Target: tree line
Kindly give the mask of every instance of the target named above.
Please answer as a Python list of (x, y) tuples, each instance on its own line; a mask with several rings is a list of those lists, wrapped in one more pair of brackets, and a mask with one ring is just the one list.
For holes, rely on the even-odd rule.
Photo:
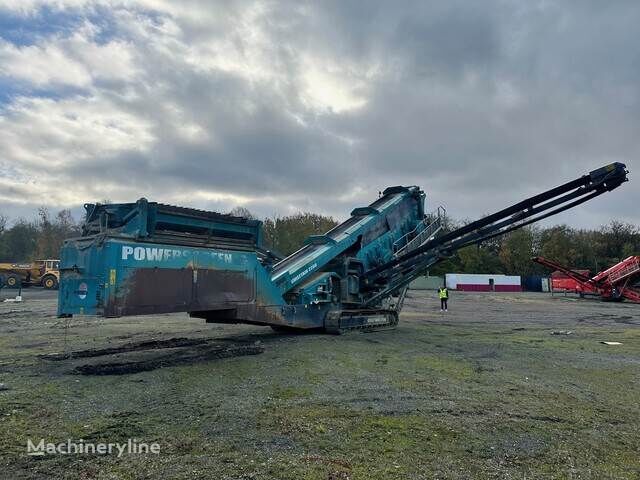
[(44, 207), (40, 207), (34, 219), (30, 220), (20, 218), (10, 226), (6, 216), (0, 214), (0, 262), (25, 262), (40, 259), (54, 259), (59, 258), (60, 250), (64, 239), (80, 235), (80, 225), (72, 216), (70, 210), (62, 210), (53, 215)]
[[(594, 274), (607, 268), (632, 255), (640, 255), (640, 229), (632, 224), (612, 219), (610, 223), (597, 229), (576, 229), (563, 224), (550, 227), (528, 226), (505, 235), (485, 241), (481, 245), (465, 247), (435, 267), (430, 273), (439, 275), (450, 272), (463, 273), (499, 273), (515, 275), (548, 275), (548, 269), (531, 261), (532, 257), (541, 256), (572, 268), (589, 270)], [(449, 230), (463, 224), (454, 221), (449, 221), (447, 226)]]
[[(449, 272), (464, 273), (499, 273), (521, 275), (548, 274), (547, 269), (530, 261), (533, 256), (543, 256), (565, 265), (598, 272), (631, 255), (640, 255), (640, 230), (635, 225), (614, 220), (598, 229), (577, 229), (564, 225), (549, 227), (530, 226), (487, 241), (480, 245), (463, 248), (431, 270), (430, 274), (437, 275)], [(39, 209), (33, 220), (19, 219), (10, 225), (6, 216), (0, 215), (0, 262), (19, 262), (58, 257), (64, 239), (80, 235), (81, 224), (74, 219), (68, 209), (53, 214), (45, 207)], [(266, 247), (283, 256), (288, 255), (299, 249), (308, 235), (322, 234), (338, 224), (332, 217), (305, 212), (286, 216), (276, 216), (263, 219), (263, 234)], [(465, 223), (446, 217), (444, 224), (445, 231), (451, 231)], [(248, 209), (240, 207), (229, 212), (234, 215), (256, 218)]]

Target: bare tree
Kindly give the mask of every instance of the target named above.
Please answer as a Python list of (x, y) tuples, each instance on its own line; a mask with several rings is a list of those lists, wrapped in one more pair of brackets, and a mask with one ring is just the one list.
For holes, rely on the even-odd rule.
[(243, 217), (249, 219), (256, 219), (256, 218), (251, 211), (246, 208), (241, 206), (235, 206), (229, 213), (234, 216)]

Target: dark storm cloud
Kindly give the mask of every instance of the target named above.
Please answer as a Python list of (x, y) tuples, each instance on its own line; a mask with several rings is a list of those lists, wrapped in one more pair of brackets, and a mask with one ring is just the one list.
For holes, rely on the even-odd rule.
[[(163, 201), (197, 190), (242, 197), (249, 208), (261, 214), (285, 213), (296, 208), (345, 216), (355, 205), (368, 203), (388, 184), (420, 184), (429, 194), (429, 201), (446, 204), (454, 217), (471, 218), (570, 179), (610, 161), (626, 161), (631, 168), (639, 153), (640, 87), (640, 4), (620, 1), (605, 7), (601, 2), (355, 2), (337, 1), (318, 3), (283, 2), (272, 4), (225, 3), (222, 9), (205, 2), (189, 2), (179, 9), (114, 3), (108, 9), (108, 40), (115, 40), (130, 53), (129, 71), (119, 76), (93, 74), (90, 84), (75, 85), (85, 97), (131, 118), (131, 136), (146, 134), (152, 139), (137, 146), (94, 109), (76, 114), (100, 118), (101, 128), (123, 146), (105, 149), (94, 139), (89, 154), (79, 156), (77, 142), (58, 140), (59, 132), (34, 132), (31, 146), (41, 157), (48, 151), (70, 151), (66, 161), (42, 165), (38, 170), (63, 181), (95, 186), (82, 190), (96, 199), (118, 195), (146, 196)], [(630, 184), (561, 221), (594, 226), (613, 216), (640, 223), (640, 190)], [(193, 203), (223, 209), (233, 207), (234, 199), (208, 200), (193, 197)], [(8, 126), (19, 122), (21, 112), (5, 109)], [(39, 88), (71, 88), (53, 74), (56, 83), (40, 83)], [(112, 190), (102, 189), (96, 178), (104, 179)], [(0, 206), (12, 204), (0, 194)], [(28, 86), (28, 72), (18, 81)], [(15, 78), (16, 73), (7, 73), (2, 81)], [(85, 58), (77, 47), (76, 58)], [(31, 174), (25, 165), (22, 176)]]
[[(407, 47), (405, 58), (420, 58), (420, 62), (404, 62), (401, 77), (379, 82), (367, 108), (348, 117), (335, 119), (336, 128), (363, 139), (361, 156), (390, 180), (418, 182), (462, 216), (469, 216), (501, 206), (500, 201), (511, 202), (521, 196), (574, 177), (609, 161), (622, 160), (632, 167), (638, 152), (638, 62), (639, 44), (634, 26), (640, 20), (638, 7), (615, 8), (602, 15), (550, 5), (548, 9), (511, 12), (496, 7), (494, 18), (470, 15), (466, 19), (469, 23), (478, 22), (472, 32), (469, 53), (478, 45), (478, 55), (417, 55), (419, 43), (429, 44), (429, 35)], [(623, 216), (638, 222), (637, 210), (629, 206), (639, 202), (638, 190), (627, 184), (624, 194), (630, 201), (620, 202), (622, 191), (599, 203), (607, 206), (611, 216)], [(442, 51), (454, 52), (463, 40), (449, 40), (441, 35)], [(427, 31), (431, 22), (425, 18), (413, 16), (411, 22)], [(467, 30), (451, 27), (441, 31), (457, 31), (463, 39)], [(438, 17), (441, 21), (460, 18), (457, 14)]]

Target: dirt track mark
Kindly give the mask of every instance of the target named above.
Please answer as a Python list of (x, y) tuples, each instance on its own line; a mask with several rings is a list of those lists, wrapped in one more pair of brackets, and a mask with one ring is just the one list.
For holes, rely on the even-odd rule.
[(190, 364), (204, 361), (248, 355), (256, 355), (264, 352), (264, 346), (257, 344), (249, 345), (237, 345), (233, 346), (223, 345), (210, 345), (198, 346), (196, 349), (187, 351), (182, 350), (152, 359), (139, 361), (113, 363), (89, 364), (76, 367), (72, 373), (84, 375), (119, 375), (135, 373), (173, 366)]
[(30, 310), (9, 310), (5, 312), (0, 312), (0, 316), (5, 316), (9, 317), (10, 316), (14, 316), (17, 314), (32, 313), (32, 311)]
[(205, 338), (171, 338), (164, 340), (154, 340), (124, 344), (118, 347), (112, 347), (100, 349), (90, 349), (77, 351), (66, 353), (56, 353), (39, 355), (40, 358), (55, 361), (59, 361), (74, 358), (88, 358), (144, 350), (149, 350), (180, 347), (195, 346), (207, 343), (209, 340)]

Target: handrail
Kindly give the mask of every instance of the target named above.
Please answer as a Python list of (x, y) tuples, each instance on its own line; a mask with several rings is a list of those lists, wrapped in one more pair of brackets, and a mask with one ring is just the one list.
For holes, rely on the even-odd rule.
[[(394, 255), (397, 256), (414, 249), (421, 245), (436, 233), (442, 228), (442, 221), (445, 217), (446, 213), (446, 209), (442, 206), (438, 206), (434, 213), (424, 218), (415, 228), (394, 242), (393, 247)], [(405, 243), (401, 246), (397, 245), (402, 242)], [(428, 219), (432, 222), (427, 223)], [(405, 240), (409, 237), (412, 237), (408, 240)]]

